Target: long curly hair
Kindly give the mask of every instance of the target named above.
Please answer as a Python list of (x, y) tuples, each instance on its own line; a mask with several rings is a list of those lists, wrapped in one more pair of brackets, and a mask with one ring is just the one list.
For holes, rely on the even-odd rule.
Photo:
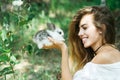
[[(102, 35), (106, 42), (106, 43), (110, 44), (114, 44), (115, 42), (115, 29), (114, 18), (111, 12), (107, 7), (97, 6), (90, 6), (92, 7), (87, 7), (80, 9), (77, 13), (73, 18), (70, 24), (69, 29), (69, 45), (70, 61), (70, 68), (73, 73), (75, 73), (78, 69), (82, 69), (83, 67), (86, 63), (91, 61), (96, 54), (95, 53), (91, 47), (85, 48), (84, 47), (82, 41), (79, 37), (78, 35), (79, 29), (79, 24), (83, 16), (87, 14), (93, 14), (94, 20), (94, 22), (93, 22), (97, 29), (100, 29), (103, 33), (103, 35)], [(105, 25), (105, 29), (103, 29), (103, 25), (102, 27), (103, 23)]]

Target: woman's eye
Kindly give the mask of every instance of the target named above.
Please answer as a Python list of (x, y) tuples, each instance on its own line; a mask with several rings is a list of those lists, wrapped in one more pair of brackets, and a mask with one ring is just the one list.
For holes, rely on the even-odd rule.
[(88, 29), (86, 28), (88, 27), (83, 27), (84, 30)]

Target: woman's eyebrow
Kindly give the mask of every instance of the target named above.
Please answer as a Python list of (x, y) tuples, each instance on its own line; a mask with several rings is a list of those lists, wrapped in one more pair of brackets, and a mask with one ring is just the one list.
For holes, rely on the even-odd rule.
[(83, 24), (79, 26), (82, 27), (88, 24)]

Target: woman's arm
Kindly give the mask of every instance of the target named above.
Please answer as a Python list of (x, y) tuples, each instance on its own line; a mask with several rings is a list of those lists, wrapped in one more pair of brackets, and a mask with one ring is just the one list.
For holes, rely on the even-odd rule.
[(62, 75), (62, 80), (72, 80), (72, 74), (70, 72), (68, 58), (68, 49), (66, 45), (63, 41), (56, 41), (53, 39), (49, 37), (48, 39), (54, 44), (51, 46), (46, 47), (48, 46), (44, 46), (44, 48), (56, 48), (60, 50), (62, 54), (61, 53), (62, 57), (61, 65)]
[(68, 58), (68, 50), (66, 45), (65, 44), (62, 48), (61, 53), (62, 51), (62, 59), (61, 64), (62, 76), (62, 80), (72, 80), (72, 74), (70, 72)]

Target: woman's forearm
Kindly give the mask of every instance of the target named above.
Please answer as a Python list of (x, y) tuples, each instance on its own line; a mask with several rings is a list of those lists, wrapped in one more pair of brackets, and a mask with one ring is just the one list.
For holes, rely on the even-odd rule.
[(62, 75), (62, 80), (72, 80), (72, 74), (70, 72), (68, 58), (68, 51), (67, 47), (64, 47), (62, 51), (62, 59), (61, 63)]
[(70, 72), (68, 58), (68, 51), (67, 46), (64, 42), (56, 41), (50, 37), (47, 38), (54, 44), (52, 46), (46, 47), (45, 45), (45, 49), (46, 48), (52, 47), (50, 48), (55, 48), (59, 49), (62, 53), (62, 59), (61, 64), (62, 76), (62, 80), (72, 80), (72, 74)]

